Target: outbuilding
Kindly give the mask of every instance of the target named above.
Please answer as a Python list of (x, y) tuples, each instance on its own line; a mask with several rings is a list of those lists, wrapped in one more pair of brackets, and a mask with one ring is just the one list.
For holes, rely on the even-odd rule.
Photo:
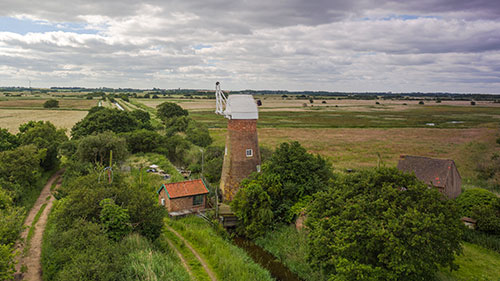
[(418, 156), (401, 155), (397, 167), (398, 169), (405, 172), (414, 173), (418, 179), (432, 187), (437, 188), (440, 192), (448, 197), (448, 198), (453, 199), (461, 194), (461, 177), (453, 160), (449, 159), (440, 159)]
[(157, 192), (159, 197), (159, 203), (167, 209), (170, 214), (176, 212), (184, 214), (190, 213), (203, 210), (206, 208), (207, 200), (207, 195), (209, 192), (203, 180), (199, 179), (173, 183), (163, 184), (162, 185)]

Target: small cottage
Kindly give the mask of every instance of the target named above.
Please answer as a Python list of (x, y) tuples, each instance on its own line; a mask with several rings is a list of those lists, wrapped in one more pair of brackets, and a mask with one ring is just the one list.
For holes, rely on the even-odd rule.
[(440, 159), (418, 156), (401, 155), (397, 167), (399, 170), (410, 173), (415, 173), (416, 177), (430, 186), (437, 188), (440, 192), (448, 197), (448, 198), (453, 199), (461, 194), (461, 178), (459, 173), (453, 160), (447, 159)]
[(157, 192), (159, 197), (159, 203), (167, 209), (169, 213), (178, 212), (185, 214), (202, 210), (206, 208), (208, 190), (204, 183), (201, 179), (200, 179), (186, 181), (173, 183), (163, 184)]

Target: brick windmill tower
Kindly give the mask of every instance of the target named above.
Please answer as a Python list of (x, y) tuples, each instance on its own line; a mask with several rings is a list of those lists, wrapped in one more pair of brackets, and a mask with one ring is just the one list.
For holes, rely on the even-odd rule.
[(239, 187), (240, 182), (252, 173), (256, 171), (260, 172), (261, 161), (257, 133), (257, 126), (258, 112), (256, 103), (251, 95), (229, 95), (227, 98), (221, 90), (219, 82), (216, 82), (216, 113), (224, 116), (229, 119), (228, 122), (225, 151), (220, 186), (224, 200), (231, 201)]

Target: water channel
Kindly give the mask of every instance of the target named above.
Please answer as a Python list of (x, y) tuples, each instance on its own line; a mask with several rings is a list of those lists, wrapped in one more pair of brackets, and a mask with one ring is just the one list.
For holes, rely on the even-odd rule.
[(236, 237), (232, 240), (237, 246), (245, 250), (252, 259), (257, 263), (266, 269), (271, 273), (272, 277), (279, 281), (302, 281), (297, 275), (292, 272), (275, 257), (251, 241), (245, 238), (240, 237)]

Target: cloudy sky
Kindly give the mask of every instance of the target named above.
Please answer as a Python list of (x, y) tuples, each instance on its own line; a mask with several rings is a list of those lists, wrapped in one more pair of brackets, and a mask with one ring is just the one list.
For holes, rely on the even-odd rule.
[(223, 89), (277, 89), (296, 90), (424, 92), (440, 91), (463, 92), (500, 93), (500, 5), (497, 0), (406, 0), (398, 1), (370, 0), (350, 1), (328, 0), (128, 0), (46, 0), (42, 1), (14, 0), (1, 0), (0, 5), (0, 86), (27, 86), (30, 79), (34, 87), (67, 86), (100, 87), (169, 88), (189, 88), (212, 89), (216, 80), (221, 81)]

